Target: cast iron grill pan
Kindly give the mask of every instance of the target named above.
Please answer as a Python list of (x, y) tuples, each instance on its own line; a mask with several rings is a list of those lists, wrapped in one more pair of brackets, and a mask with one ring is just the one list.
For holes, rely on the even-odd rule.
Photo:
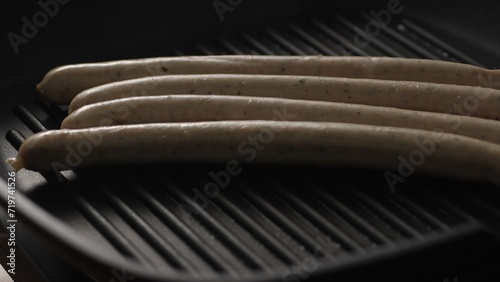
[[(152, 280), (185, 281), (198, 280), (315, 281), (325, 276), (351, 281), (380, 277), (393, 278), (402, 273), (414, 273), (405, 281), (416, 281), (434, 271), (433, 282), (461, 275), (460, 280), (486, 281), (495, 275), (493, 262), (476, 267), (470, 261), (457, 259), (448, 265), (442, 262), (455, 254), (498, 249), (483, 227), (494, 230), (500, 222), (499, 200), (500, 193), (492, 187), (479, 183), (459, 183), (432, 178), (412, 176), (394, 192), (388, 189), (381, 172), (356, 169), (242, 165), (242, 173), (232, 178), (218, 196), (208, 201), (198, 198), (193, 201), (195, 187), (201, 192), (206, 183), (213, 181), (209, 173), (223, 171), (225, 167), (216, 165), (150, 165), (112, 167), (98, 170), (80, 169), (59, 174), (42, 174), (25, 171), (18, 172), (19, 216), (55, 249), (76, 268), (98, 281), (114, 281), (118, 272), (131, 281)], [(428, 58), (479, 64), (471, 58), (443, 42), (411, 20), (405, 19), (396, 20), (363, 48), (354, 44), (355, 29), (364, 27), (371, 18), (366, 12), (351, 16), (336, 15), (326, 18), (314, 18), (222, 36), (213, 40), (171, 49), (166, 55), (261, 54), (268, 55), (363, 55)], [(12, 156), (26, 137), (44, 130), (58, 128), (65, 115), (63, 108), (47, 104), (30, 91), (27, 101), (15, 106), (12, 113), (16, 118), (1, 143), (7, 155)], [(464, 262), (474, 271), (459, 273)], [(478, 245), (467, 246), (472, 240)]]

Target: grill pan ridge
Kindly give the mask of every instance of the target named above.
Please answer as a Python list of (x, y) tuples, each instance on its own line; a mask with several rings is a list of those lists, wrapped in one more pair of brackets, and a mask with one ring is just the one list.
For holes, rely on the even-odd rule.
[[(209, 172), (223, 170), (217, 165), (169, 165), (149, 166), (113, 167), (101, 170), (81, 169), (58, 174), (18, 173), (20, 199), (19, 210), (24, 222), (78, 269), (99, 281), (113, 281), (116, 271), (125, 271), (133, 281), (189, 281), (199, 279), (209, 281), (233, 280), (254, 281), (299, 281), (294, 279), (311, 281), (336, 275), (344, 281), (361, 281), (359, 269), (367, 269), (372, 278), (384, 271), (370, 268), (376, 262), (395, 261), (408, 257), (418, 258), (418, 254), (439, 245), (455, 246), (461, 242), (485, 236), (483, 226), (498, 228), (500, 221), (500, 192), (485, 184), (461, 183), (419, 176), (412, 177), (394, 193), (388, 189), (380, 172), (354, 169), (268, 166), (242, 166), (242, 174), (234, 177), (218, 196), (206, 202), (193, 201), (193, 188), (199, 188), (210, 181)], [(171, 50), (166, 54), (177, 55), (253, 54), (275, 55), (371, 55), (439, 59), (480, 65), (478, 62), (443, 42), (412, 20), (406, 18), (395, 20), (363, 49), (352, 42), (357, 28), (363, 28), (371, 19), (368, 13), (362, 12), (351, 16), (314, 17), (255, 30), (246, 30)], [(0, 147), (10, 146), (9, 153), (15, 152), (26, 137), (44, 130), (57, 128), (66, 114), (64, 108), (48, 104), (37, 96), (15, 106), (12, 111), (17, 123), (7, 131)], [(482, 276), (466, 277), (460, 280), (485, 281), (494, 276), (485, 271), (493, 265), (484, 265)], [(318, 250), (327, 251), (328, 260), (319, 263)], [(443, 275), (457, 275), (454, 270), (441, 269)], [(428, 259), (427, 266), (439, 262), (437, 257)], [(314, 270), (308, 271), (310, 261), (315, 261)], [(197, 212), (187, 213), (182, 207), (188, 207)], [(394, 275), (406, 269), (393, 270)], [(7, 196), (2, 188), (2, 198)]]

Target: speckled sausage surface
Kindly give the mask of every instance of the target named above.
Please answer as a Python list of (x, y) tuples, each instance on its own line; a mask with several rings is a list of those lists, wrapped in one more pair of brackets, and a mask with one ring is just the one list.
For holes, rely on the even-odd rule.
[(233, 120), (269, 120), (337, 122), (422, 129), (432, 131), (437, 130), (475, 138), (500, 144), (500, 122), (491, 120), (462, 116), (399, 109), (395, 108), (330, 102), (306, 101), (278, 98), (229, 96), (213, 95), (209, 96), (201, 95), (167, 95), (159, 96), (131, 97), (107, 101), (85, 106), (70, 114), (62, 123), (61, 128), (76, 129), (113, 125), (176, 122), (187, 122)]
[(221, 56), (167, 57), (80, 64), (62, 66), (49, 71), (37, 86), (43, 97), (52, 104), (68, 104), (76, 94), (86, 89), (107, 83), (141, 77), (171, 74), (193, 74), (216, 73), (297, 75), (342, 77), (383, 79), (388, 80), (421, 81), (449, 84), (480, 86), (486, 87), (483, 81), (494, 76), (493, 81), (498, 81), (500, 71), (490, 70), (470, 65), (433, 60), (380, 57), (288, 56), (229, 55)]
[(103, 85), (83, 91), (74, 98), (69, 107), (71, 112), (85, 105), (119, 98), (141, 96), (154, 96), (172, 94), (198, 94), (203, 95), (210, 94), (234, 96), (273, 97), (295, 99), (340, 102), (393, 107), (432, 112), (444, 112), (461, 115), (466, 111), (468, 115), (492, 119), (500, 119), (500, 90), (477, 87), (418, 82), (321, 77), (287, 76), (265, 75), (213, 75), (179, 75), (151, 77), (131, 80)]
[[(257, 163), (327, 165), (397, 170), (401, 156), (408, 156), (417, 149), (415, 141), (423, 139), (432, 140), (434, 148), (416, 169), (417, 173), (457, 179), (487, 181), (499, 184), (500, 166), (500, 146), (495, 144), (457, 135), (402, 128), (334, 123), (263, 121), (224, 121), (220, 122), (172, 123), (104, 127), (76, 130), (58, 130), (43, 132), (32, 136), (23, 143), (16, 158), (7, 160), (16, 169), (23, 168), (40, 171), (50, 171), (56, 169), (67, 169), (75, 167), (168, 162)], [(250, 137), (258, 141), (259, 148), (251, 146)], [(77, 154), (78, 158), (70, 154)]]

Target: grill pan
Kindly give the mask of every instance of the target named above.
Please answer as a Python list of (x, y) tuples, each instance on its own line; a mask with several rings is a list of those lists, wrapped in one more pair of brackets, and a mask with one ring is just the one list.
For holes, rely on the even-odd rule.
[[(394, 191), (390, 191), (380, 171), (354, 169), (248, 165), (210, 202), (196, 197), (194, 190), (211, 181), (210, 172), (224, 171), (224, 167), (217, 165), (149, 165), (111, 167), (99, 170), (79, 169), (58, 174), (21, 171), (17, 173), (18, 263), (23, 261), (39, 274), (40, 281), (66, 281), (67, 277), (88, 281), (320, 281), (326, 278), (336, 281), (379, 281), (444, 281), (459, 277), (461, 281), (494, 281), (498, 276), (497, 270), (500, 245), (494, 233), (500, 223), (500, 190), (482, 183), (464, 183), (414, 175)], [(186, 40), (183, 44), (169, 46), (164, 55), (260, 54), (269, 55), (366, 55), (429, 58), (483, 65), (484, 61), (474, 59), (441, 40), (416, 20), (402, 16), (396, 18), (364, 47), (360, 48), (353, 40), (357, 29), (363, 29), (372, 19), (369, 12), (354, 12), (286, 19), (284, 23), (271, 23), (221, 34), (202, 40)], [(2, 87), (7, 96), (3, 107), (0, 144), (2, 159), (13, 156), (24, 139), (37, 132), (58, 128), (65, 115), (65, 108), (48, 104), (37, 96), (33, 86), (20, 81)], [(56, 274), (37, 249), (67, 270)], [(3, 204), (8, 196), (5, 183), (0, 183)], [(0, 169), (5, 179), (9, 168), (5, 165)], [(2, 252), (7, 253), (6, 241), (2, 240)], [(7, 219), (3, 213), (2, 224), (7, 225)], [(13, 278), (29, 277), (21, 273)]]

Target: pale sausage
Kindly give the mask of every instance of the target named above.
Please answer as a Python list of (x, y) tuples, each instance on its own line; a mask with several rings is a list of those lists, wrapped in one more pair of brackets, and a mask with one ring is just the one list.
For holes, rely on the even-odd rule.
[[(264, 121), (219, 121), (220, 122), (172, 123), (111, 126), (77, 130), (56, 130), (39, 133), (27, 139), (21, 146), (17, 157), (7, 161), (17, 170), (23, 168), (40, 171), (46, 171), (81, 167), (129, 164), (195, 162), (200, 163), (223, 163), (235, 165), (246, 163), (299, 164), (357, 167), (373, 169), (397, 171), (403, 159), (407, 160), (418, 151), (421, 158), (415, 166), (416, 173), (464, 180), (487, 181), (500, 185), (500, 146), (492, 143), (452, 134), (402, 128), (336, 123)], [(416, 143), (425, 141), (427, 145), (425, 154)]]
[(439, 130), (484, 140), (500, 144), (500, 122), (496, 121), (472, 117), (398, 109), (394, 108), (330, 102), (308, 101), (263, 97), (222, 96), (218, 95), (166, 95), (159, 96), (131, 97), (107, 101), (85, 106), (70, 114), (62, 123), (61, 128), (76, 129), (112, 125), (175, 122), (187, 122), (233, 120), (270, 120), (295, 121), (342, 122), (349, 123), (412, 128), (426, 130)]
[(220, 95), (274, 97), (307, 100), (329, 101), (393, 107), (405, 109), (473, 116), (492, 119), (500, 119), (500, 90), (477, 87), (418, 82), (341, 78), (263, 75), (180, 75), (149, 77), (108, 84), (89, 89), (79, 94), (74, 98), (69, 107), (70, 113), (84, 105), (113, 99), (138, 96), (153, 96), (171, 94), (213, 94)]
[(149, 76), (172, 74), (201, 74), (214, 73), (295, 75), (364, 78), (392, 80), (417, 81), (489, 87), (500, 87), (497, 82), (500, 75), (499, 71), (486, 69), (471, 65), (434, 60), (380, 57), (292, 56), (227, 55), (223, 56), (165, 57), (68, 65), (55, 68), (47, 73), (44, 78), (37, 86), (43, 97), (52, 104), (68, 104), (76, 94), (86, 89), (111, 82)]

